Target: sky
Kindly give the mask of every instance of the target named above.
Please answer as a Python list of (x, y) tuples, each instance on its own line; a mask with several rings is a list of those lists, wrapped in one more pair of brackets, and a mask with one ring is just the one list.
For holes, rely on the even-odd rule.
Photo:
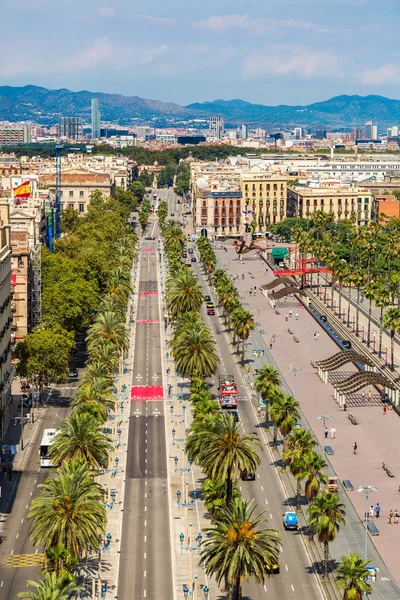
[(241, 0), (147, 0), (141, 3), (134, 0), (20, 0), (7, 3), (0, 22), (0, 85), (39, 85), (53, 89), (63, 88), (130, 95), (184, 104), (222, 99), (238, 98), (251, 102), (269, 105), (284, 104), (308, 104), (342, 94), (377, 94), (400, 99), (400, 49), (397, 42), (400, 25), (400, 0), (252, 0), (248, 3)]

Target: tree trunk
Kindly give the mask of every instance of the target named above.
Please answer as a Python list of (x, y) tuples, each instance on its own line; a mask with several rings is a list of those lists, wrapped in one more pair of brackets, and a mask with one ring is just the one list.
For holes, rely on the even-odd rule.
[(277, 436), (278, 428), (276, 424), (274, 422), (273, 439), (273, 445), (276, 449), (277, 445)]
[(356, 336), (358, 336), (359, 326), (359, 310), (360, 292), (360, 286), (357, 286), (357, 293), (356, 312)]
[(339, 319), (341, 319), (341, 314), (342, 296), (342, 283), (343, 282), (339, 281), (339, 302), (338, 307), (339, 315)]
[(298, 512), (300, 510), (300, 506), (301, 492), (302, 491), (301, 484), (301, 480), (299, 479), (297, 480), (296, 499), (296, 507)]
[(329, 567), (329, 544), (326, 540), (324, 543), (324, 576), (327, 580), (328, 577)]
[(241, 600), (242, 598), (242, 583), (240, 579), (239, 578), (236, 582), (234, 587), (233, 590), (234, 593), (233, 600)]
[(352, 286), (351, 281), (349, 285), (348, 300), (347, 319), (347, 327), (349, 327), (350, 323), (350, 316), (351, 300)]
[(381, 306), (380, 321), (379, 340), (379, 351), (378, 349), (379, 358), (381, 358), (382, 350), (382, 343), (383, 325), (383, 306)]
[(266, 428), (268, 428), (269, 430), (270, 422), (269, 409), (268, 400), (264, 400), (266, 401), (265, 411), (265, 418)]
[(372, 297), (370, 297), (369, 303), (368, 320), (367, 339), (367, 345), (369, 348), (370, 344), (370, 337), (371, 327), (372, 309)]
[(391, 369), (393, 372), (394, 368), (394, 343), (395, 331), (392, 331), (390, 332), (391, 336)]
[(232, 470), (233, 469), (229, 468), (227, 474), (227, 490), (226, 501), (226, 505), (229, 509), (230, 503), (231, 505), (232, 493)]

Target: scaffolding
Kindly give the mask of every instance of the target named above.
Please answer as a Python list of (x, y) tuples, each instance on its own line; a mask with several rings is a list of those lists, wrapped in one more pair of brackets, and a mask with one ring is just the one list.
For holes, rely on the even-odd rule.
[(30, 331), (41, 324), (42, 318), (42, 306), (41, 283), (41, 244), (32, 247), (30, 252), (31, 264), (31, 290), (30, 325)]

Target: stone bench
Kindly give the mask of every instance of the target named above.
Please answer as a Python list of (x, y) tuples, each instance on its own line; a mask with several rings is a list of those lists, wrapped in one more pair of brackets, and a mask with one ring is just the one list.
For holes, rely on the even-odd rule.
[(343, 485), (346, 491), (353, 491), (354, 489), (353, 485), (350, 480), (346, 479), (347, 480), (343, 480)]
[(357, 420), (353, 415), (349, 413), (348, 416), (349, 420), (351, 421), (353, 425), (358, 425), (358, 421)]
[(301, 342), (300, 341), (296, 336), (293, 336), (294, 341), (297, 343)]
[(374, 522), (369, 521), (368, 524), (368, 530), (372, 536), (377, 536), (379, 535), (379, 531)]
[(331, 446), (324, 446), (324, 450), (327, 455), (333, 455), (334, 453), (333, 448), (332, 450)]

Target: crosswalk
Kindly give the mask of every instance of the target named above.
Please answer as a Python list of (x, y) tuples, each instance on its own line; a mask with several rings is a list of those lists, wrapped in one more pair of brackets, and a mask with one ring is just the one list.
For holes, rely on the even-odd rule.
[(44, 567), (46, 555), (42, 553), (37, 554), (19, 554), (7, 555), (3, 560), (3, 566), (10, 568), (38, 567)]

